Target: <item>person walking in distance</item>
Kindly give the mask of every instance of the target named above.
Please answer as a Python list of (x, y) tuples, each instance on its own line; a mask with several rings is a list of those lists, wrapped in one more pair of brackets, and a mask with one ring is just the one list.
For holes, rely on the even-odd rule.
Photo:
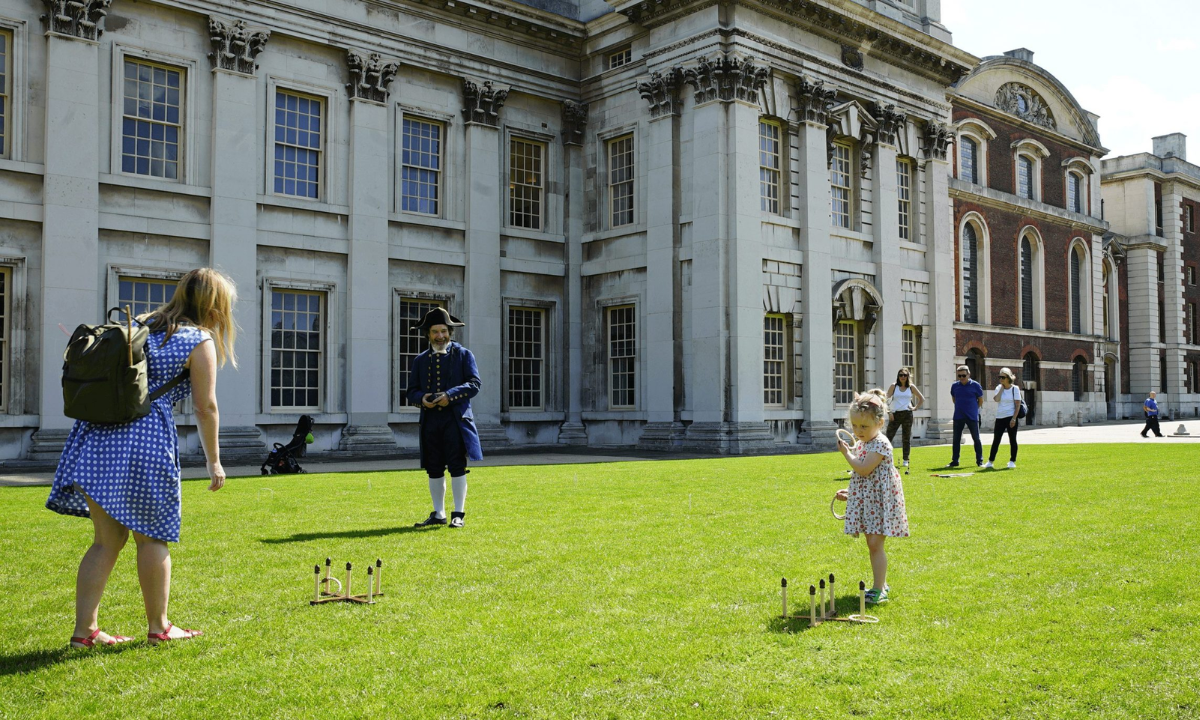
[(1152, 431), (1156, 437), (1163, 437), (1159, 427), (1159, 409), (1156, 400), (1156, 392), (1151, 391), (1143, 406), (1146, 419), (1146, 423), (1140, 434), (1142, 438), (1147, 438), (1147, 432)]

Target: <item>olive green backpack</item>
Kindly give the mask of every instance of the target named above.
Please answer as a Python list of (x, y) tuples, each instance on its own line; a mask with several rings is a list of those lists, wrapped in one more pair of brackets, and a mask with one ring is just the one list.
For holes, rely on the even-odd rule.
[[(98, 325), (81, 324), (75, 330), (64, 353), (63, 377), (64, 413), (68, 417), (93, 423), (109, 424), (130, 422), (149, 414), (153, 402), (187, 379), (189, 373), (187, 369), (152, 393), (148, 393), (148, 360), (144, 349), (150, 332), (146, 324), (134, 323), (129, 305), (109, 310), (106, 324)], [(127, 321), (124, 325), (112, 320), (113, 311), (126, 313)]]

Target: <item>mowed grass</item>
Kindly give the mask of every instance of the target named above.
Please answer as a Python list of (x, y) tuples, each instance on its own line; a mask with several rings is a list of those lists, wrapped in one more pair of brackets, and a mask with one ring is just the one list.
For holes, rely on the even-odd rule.
[[(173, 621), (206, 632), (205, 637), (151, 649), (142, 640), (116, 651), (68, 652), (77, 564), (91, 537), (90, 522), (44, 511), (46, 488), (0, 488), (3, 595), (0, 601), (0, 716), (19, 718), (118, 717), (289, 718), (442, 717), (1149, 718), (1200, 717), (1199, 445), (1145, 444), (1022, 447), (1020, 469), (955, 478), (929, 477), (949, 457), (946, 449), (915, 449), (912, 474), (904, 478), (913, 537), (888, 541), (893, 601), (876, 609), (877, 626), (780, 621), (780, 577), (789, 578), (796, 612), (807, 612), (806, 586), (824, 574), (837, 574), (841, 611), (857, 609), (857, 580), (870, 578), (865, 542), (845, 536), (827, 509), (833, 492), (845, 484), (845, 462), (835, 454), (801, 456), (477, 469), (471, 475), (466, 529), (415, 531), (409, 526), (428, 512), (427, 484), (420, 471), (234, 479), (218, 494), (199, 481), (184, 483), (184, 542), (174, 546)], [(315, 562), (356, 563), (356, 587), (364, 588), (366, 562), (383, 558), (385, 597), (373, 606), (310, 605)], [(131, 542), (113, 574), (100, 617), (105, 630), (144, 637), (144, 619)]]

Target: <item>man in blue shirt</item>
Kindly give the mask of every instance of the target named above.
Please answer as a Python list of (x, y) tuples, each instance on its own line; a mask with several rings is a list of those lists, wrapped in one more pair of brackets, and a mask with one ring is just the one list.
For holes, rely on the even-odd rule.
[(970, 430), (974, 445), (977, 466), (982, 466), (983, 462), (982, 446), (979, 434), (979, 414), (983, 404), (983, 390), (979, 383), (971, 379), (968, 367), (964, 365), (957, 368), (957, 382), (952, 384), (950, 392), (954, 402), (955, 409), (953, 419), (953, 443), (952, 460), (947, 467), (957, 467), (959, 463), (961, 436), (964, 426)]
[(1141, 433), (1141, 437), (1146, 438), (1147, 432), (1152, 430), (1156, 437), (1163, 437), (1160, 431), (1159, 424), (1159, 409), (1156, 402), (1156, 393), (1152, 390), (1143, 405), (1146, 418), (1146, 424)]

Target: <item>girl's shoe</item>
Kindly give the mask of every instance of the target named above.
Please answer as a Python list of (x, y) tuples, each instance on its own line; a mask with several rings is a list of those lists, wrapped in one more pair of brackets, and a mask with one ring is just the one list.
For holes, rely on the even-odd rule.
[(102, 631), (98, 629), (85, 638), (81, 637), (70, 637), (69, 646), (76, 649), (92, 649), (98, 642), (102, 645), (111, 646), (131, 641), (134, 638), (117, 635), (110, 635), (110, 639), (106, 641), (102, 640), (96, 640)]
[(182, 629), (185, 635), (174, 638), (170, 637), (170, 632), (175, 626), (169, 622), (164, 632), (158, 633), (147, 633), (148, 643), (152, 646), (156, 646), (163, 642), (188, 639), (203, 635), (202, 631), (187, 629)]
[(887, 603), (890, 589), (886, 584), (882, 590), (877, 590), (873, 588), (866, 591), (865, 595), (866, 603), (872, 605)]

